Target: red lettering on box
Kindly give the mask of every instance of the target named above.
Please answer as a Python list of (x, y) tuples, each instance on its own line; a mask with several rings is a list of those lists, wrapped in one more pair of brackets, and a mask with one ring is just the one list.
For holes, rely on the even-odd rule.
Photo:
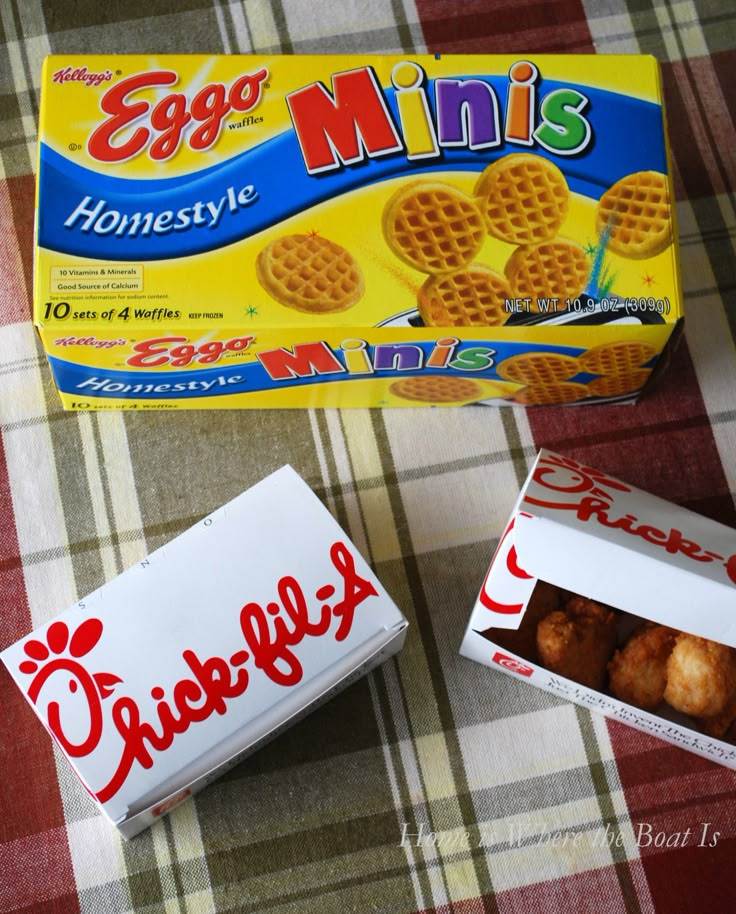
[(332, 94), (319, 82), (286, 95), (286, 99), (308, 172), (312, 174), (334, 169), (363, 160), (366, 154), (373, 157), (403, 150), (403, 146), (396, 131), (379, 84), (373, 71), (369, 66), (332, 75)]
[[(203, 151), (210, 148), (218, 138), (225, 118), (231, 110), (246, 112), (258, 104), (268, 72), (263, 68), (254, 73), (241, 75), (228, 87), (220, 83), (209, 84), (196, 93), (190, 104), (186, 93), (169, 93), (154, 104), (143, 98), (136, 100), (132, 96), (143, 90), (173, 86), (180, 78), (174, 70), (153, 70), (127, 77), (109, 88), (100, 101), (101, 110), (109, 116), (90, 135), (87, 146), (90, 156), (100, 162), (110, 163), (128, 160), (143, 152), (150, 142), (149, 155), (155, 162), (170, 159), (183, 141), (185, 128), (192, 122), (198, 125), (188, 137), (188, 146), (195, 151)], [(128, 139), (115, 143), (117, 134), (138, 123)]]
[(368, 598), (379, 594), (373, 584), (357, 572), (355, 560), (346, 543), (334, 541), (328, 554), (342, 588), (329, 584), (318, 587), (314, 598), (320, 607), (315, 613), (299, 581), (293, 575), (282, 575), (276, 586), (277, 598), (263, 606), (255, 602), (246, 603), (240, 612), (240, 627), (247, 650), (239, 647), (231, 656), (201, 659), (194, 650), (184, 650), (181, 656), (190, 673), (167, 689), (155, 683), (149, 691), (157, 706), (154, 721), (144, 721), (138, 697), (127, 695), (118, 696), (106, 718), (102, 702), (111, 696), (122, 679), (110, 672), (91, 673), (83, 660), (103, 637), (103, 622), (95, 617), (85, 620), (71, 636), (66, 622), (56, 621), (47, 629), (45, 642), (33, 637), (24, 644), (25, 659), (18, 665), (21, 673), (34, 676), (27, 691), (29, 699), (36, 705), (46, 682), (61, 673), (69, 675), (68, 690), (82, 700), (89, 719), (85, 737), (76, 743), (67, 735), (70, 730), (78, 731), (78, 707), (65, 723), (63, 702), (49, 700), (46, 715), (50, 731), (70, 758), (89, 755), (99, 746), (107, 719), (122, 739), (123, 748), (115, 769), (107, 783), (93, 794), (101, 804), (108, 801), (119, 791), (136, 763), (148, 770), (154, 763), (153, 753), (169, 750), (177, 735), (215, 714), (226, 715), (229, 701), (244, 695), (250, 684), (249, 662), (275, 683), (288, 688), (300, 683), (304, 669), (294, 649), (307, 637), (324, 637), (335, 620), (334, 640), (344, 641), (352, 627), (356, 609)]

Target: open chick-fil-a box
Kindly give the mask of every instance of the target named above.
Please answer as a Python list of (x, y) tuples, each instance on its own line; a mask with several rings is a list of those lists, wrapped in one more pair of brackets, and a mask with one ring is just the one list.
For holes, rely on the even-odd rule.
[(402, 647), (408, 624), (359, 553), (307, 484), (289, 467), (285, 466), (208, 516), (181, 535), (3, 652), (2, 659), (34, 710), (105, 815), (129, 839), (188, 796), (206, 786), (246, 756)]
[(471, 616), (460, 651), (465, 656), (629, 724), (736, 770), (736, 530), (646, 493), (572, 459), (542, 449), (538, 455), (502, 535)]

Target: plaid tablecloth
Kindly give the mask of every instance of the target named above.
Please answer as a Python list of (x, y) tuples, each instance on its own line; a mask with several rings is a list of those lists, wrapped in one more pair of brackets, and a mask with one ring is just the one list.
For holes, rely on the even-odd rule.
[[(412, 623), (404, 654), (357, 684), (135, 840), (124, 844), (100, 816), (6, 675), (0, 670), (0, 911), (33, 914), (148, 912), (390, 912), (679, 912), (736, 910), (736, 774), (459, 657), (459, 641), (490, 555), (534, 454), (544, 444), (728, 524), (736, 525), (736, 213), (736, 28), (731, 0), (552, 0), (548, 3), (429, 0), (245, 0), (120, 0), (108, 3), (2, 0), (0, 255), (0, 647), (14, 641), (286, 461), (301, 473), (344, 525)], [(668, 374), (639, 407), (448, 410), (63, 414), (29, 320), (38, 83), (44, 54), (94, 52), (647, 52), (662, 60), (676, 179), (688, 329)]]

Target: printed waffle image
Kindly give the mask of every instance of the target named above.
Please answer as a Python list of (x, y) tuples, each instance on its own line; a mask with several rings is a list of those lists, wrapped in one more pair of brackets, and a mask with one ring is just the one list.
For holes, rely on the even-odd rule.
[(497, 370), (498, 375), (503, 379), (537, 387), (552, 385), (570, 378), (579, 373), (580, 367), (577, 359), (560, 353), (540, 352), (528, 352), (513, 356), (499, 363)]
[(582, 400), (590, 395), (589, 389), (584, 385), (576, 382), (562, 381), (530, 385), (517, 392), (513, 398), (515, 402), (526, 406), (543, 405), (551, 405), (575, 402)]
[(518, 247), (511, 255), (505, 267), (505, 273), (510, 283), (515, 297), (532, 299), (529, 306), (532, 311), (539, 311), (537, 298), (556, 298), (563, 301), (568, 298), (577, 298), (582, 292), (587, 281), (590, 269), (587, 256), (583, 248), (575, 242), (560, 238)]
[(484, 386), (479, 382), (469, 378), (428, 375), (403, 378), (398, 380), (391, 384), (389, 389), (392, 394), (400, 398), (426, 403), (444, 403), (475, 400), (481, 399), (487, 394)]
[(592, 395), (600, 397), (613, 397), (635, 392), (645, 384), (651, 373), (651, 369), (640, 367), (655, 355), (657, 350), (653, 345), (639, 341), (623, 341), (616, 343), (604, 344), (593, 348), (582, 354), (578, 360), (581, 370), (588, 373), (602, 375), (588, 383), (587, 387)]
[(652, 344), (636, 341), (623, 341), (621, 342), (604, 344), (593, 348), (582, 354), (578, 359), (581, 370), (593, 374), (609, 375), (614, 374), (625, 374), (640, 368), (656, 354), (657, 350)]
[(672, 242), (672, 233), (670, 203), (666, 176), (656, 171), (643, 171), (623, 177), (600, 197), (597, 213), (597, 230), (602, 237), (608, 232), (607, 246), (610, 251), (630, 259), (647, 259), (663, 252)]
[(259, 282), (272, 298), (286, 306), (299, 311), (313, 313), (331, 313), (345, 310), (358, 302), (363, 295), (364, 285), (362, 273), (355, 259), (345, 248), (319, 235), (294, 234), (281, 237), (271, 242), (259, 253), (256, 264), (256, 274)]
[(543, 158), (526, 153), (515, 153), (506, 156), (491, 164), (481, 173), (474, 190), (484, 213), (488, 233), (498, 239), (512, 244), (527, 245), (554, 237), (558, 232), (567, 214), (569, 203), (569, 192), (565, 177), (557, 166)]
[(428, 277), (418, 294), (418, 310), (426, 326), (444, 327), (449, 326), (484, 326), (503, 325), (509, 316), (504, 307), (505, 300), (511, 296), (510, 286), (505, 277), (484, 264), (475, 263), (464, 269), (450, 274)]
[(610, 397), (619, 396), (637, 391), (646, 383), (651, 373), (650, 369), (635, 369), (622, 374), (604, 375), (589, 382), (587, 388), (592, 395), (602, 397)]
[(456, 271), (473, 261), (479, 252), (485, 236), (485, 227), (482, 215), (475, 201), (456, 188), (439, 182), (420, 181), (411, 183), (399, 189), (387, 202), (383, 214), (382, 224), (385, 240), (395, 255), (406, 264), (424, 273), (441, 274)]

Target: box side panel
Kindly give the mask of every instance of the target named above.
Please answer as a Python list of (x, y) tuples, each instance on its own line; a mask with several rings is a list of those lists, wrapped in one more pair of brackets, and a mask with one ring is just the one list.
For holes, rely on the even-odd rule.
[[(672, 152), (668, 122), (662, 79), (661, 63), (653, 57), (658, 98), (662, 110), (663, 128), (667, 167), (666, 173), (668, 178), (668, 196), (670, 203), (670, 214), (673, 243), (671, 248), (672, 252), (673, 303), (677, 303), (677, 308), (673, 310), (673, 318), (681, 322), (684, 317), (684, 300), (680, 264), (679, 228), (675, 203), (676, 199)], [(675, 338), (676, 343), (679, 339), (679, 333)]]
[(463, 655), (495, 670), (499, 670), (580, 705), (626, 723), (640, 730), (732, 769), (736, 769), (736, 747), (723, 741), (711, 738), (691, 729), (584, 687), (563, 677), (552, 674), (546, 670), (497, 646), (477, 634), (466, 638), (463, 644)]
[[(600, 375), (579, 369), (578, 360), (592, 344), (606, 339), (608, 345), (631, 345), (634, 338), (649, 351), (660, 352), (666, 344), (671, 327), (590, 327), (524, 330), (511, 328), (455, 328), (451, 337), (444, 328), (374, 328), (262, 330), (248, 323), (224, 329), (210, 324), (204, 329), (163, 320), (142, 334), (124, 326), (77, 323), (77, 309), (65, 301), (52, 305), (66, 319), (42, 327), (41, 336), (61, 398), (68, 409), (165, 409), (253, 407), (338, 406), (412, 407), (423, 406), (504, 405), (526, 396), (530, 386), (513, 377), (525, 360), (563, 360), (569, 367), (571, 389), (580, 403), (611, 402), (611, 395), (594, 392)], [(557, 397), (556, 381), (548, 387), (536, 385), (541, 399)]]
[[(521, 561), (531, 567), (540, 578), (565, 589), (652, 621), (736, 647), (736, 621), (733, 610), (736, 605), (736, 595), (733, 586), (703, 577), (696, 565), (689, 568), (663, 562), (635, 549), (587, 535), (583, 532), (561, 527), (545, 519), (536, 518), (529, 522), (529, 530), (519, 536)], [(570, 554), (577, 556), (575, 566), (566, 561)]]
[[(407, 628), (404, 624), (379, 649), (364, 660), (349, 673), (306, 704), (302, 709), (292, 714), (264, 735), (248, 744), (217, 766), (198, 779), (184, 784), (173, 793), (165, 795), (150, 808), (142, 811), (125, 820), (114, 824), (127, 840), (152, 825), (160, 816), (169, 812), (189, 797), (194, 795), (218, 779), (242, 761), (318, 708), (363, 676), (401, 650), (405, 641)], [(245, 745), (249, 738), (248, 733), (243, 733), (242, 740)]]

